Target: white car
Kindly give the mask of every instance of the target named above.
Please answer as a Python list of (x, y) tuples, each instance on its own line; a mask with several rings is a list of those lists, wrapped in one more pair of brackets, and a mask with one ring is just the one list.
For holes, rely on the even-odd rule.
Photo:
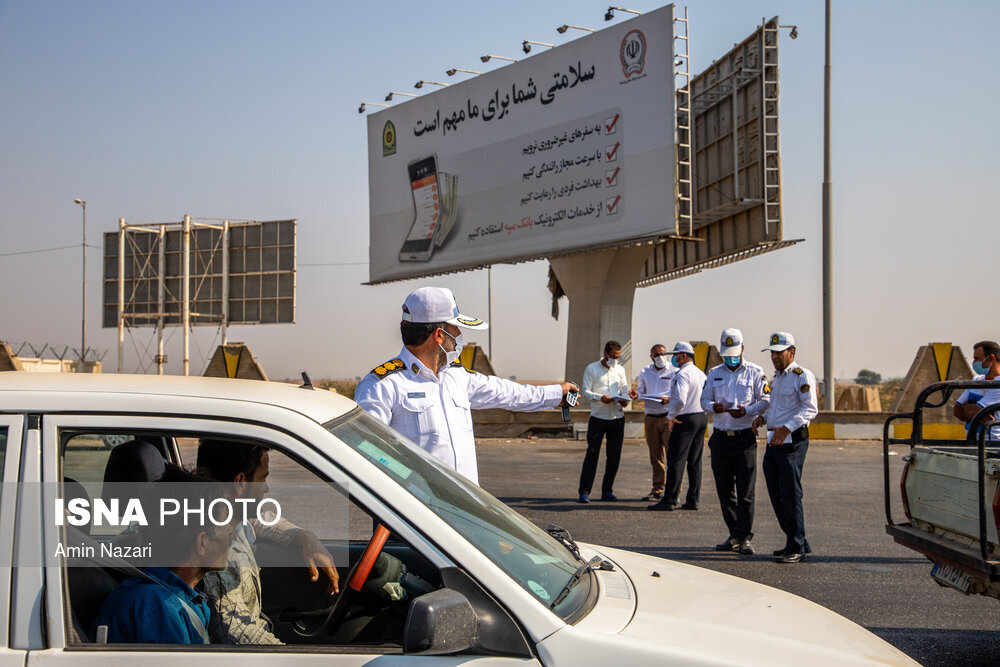
[[(251, 665), (474, 664), (491, 665), (777, 665), (915, 664), (909, 657), (861, 627), (823, 607), (780, 590), (684, 564), (588, 544), (576, 544), (557, 531), (545, 531), (433, 459), (343, 397), (307, 386), (225, 379), (110, 375), (67, 375), (0, 372), (0, 471), (4, 488), (0, 508), (0, 609), (0, 667), (27, 665)], [(109, 459), (124, 441), (151, 444), (163, 458), (181, 465), (193, 465), (191, 446), (201, 438), (235, 438), (271, 447), (271, 476), (310, 479), (350, 489), (350, 564), (379, 552), (395, 557), (418, 584), (404, 600), (366, 599), (364, 591), (328, 597), (294, 568), (261, 569), (262, 608), (285, 645), (94, 644), (89, 630), (102, 600), (124, 575), (116, 568), (39, 564), (39, 555), (52, 552), (61, 534), (44, 520), (51, 510), (31, 483), (46, 482), (95, 497), (110, 472)], [(360, 577), (339, 562), (342, 591)], [(115, 535), (93, 534), (96, 542), (115, 540)], [(338, 623), (326, 623), (335, 607)]]

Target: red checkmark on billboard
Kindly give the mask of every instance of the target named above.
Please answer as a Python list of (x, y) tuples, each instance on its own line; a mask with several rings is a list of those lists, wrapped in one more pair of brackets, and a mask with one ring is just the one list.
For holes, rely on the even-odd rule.
[(609, 187), (612, 187), (616, 184), (617, 178), (620, 172), (620, 167), (616, 167), (613, 171), (606, 171), (606, 182)]
[(608, 214), (615, 214), (616, 210), (621, 199), (621, 195), (617, 195), (614, 199), (610, 199), (606, 201), (606, 206)]
[(617, 152), (620, 146), (620, 142), (616, 142), (613, 146), (606, 147), (605, 151), (606, 161), (609, 162), (614, 161), (616, 158)]
[(605, 119), (605, 130), (606, 134), (613, 134), (615, 131), (617, 123), (620, 118), (620, 114), (615, 114), (615, 116), (611, 117)]

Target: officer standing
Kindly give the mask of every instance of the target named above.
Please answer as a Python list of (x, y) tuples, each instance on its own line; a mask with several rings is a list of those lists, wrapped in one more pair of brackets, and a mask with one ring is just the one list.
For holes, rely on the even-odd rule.
[(398, 356), (375, 368), (358, 384), (354, 400), (366, 411), (387, 424), (449, 467), (478, 484), (478, 472), (471, 409), (501, 408), (516, 411), (533, 411), (564, 405), (566, 392), (577, 388), (570, 382), (541, 386), (529, 386), (467, 370), (458, 360), (463, 347), (463, 337), (460, 328), (484, 330), (489, 327), (484, 321), (460, 314), (452, 290), (436, 287), (422, 287), (409, 294), (403, 304), (400, 326), (403, 348)]
[(602, 501), (617, 501), (613, 487), (619, 465), (624, 436), (625, 420), (622, 408), (628, 404), (629, 381), (624, 369), (620, 364), (621, 344), (614, 340), (610, 340), (605, 343), (603, 359), (588, 365), (585, 370), (581, 387), (581, 395), (591, 400), (591, 410), (587, 433), (587, 449), (581, 471), (578, 489), (578, 503), (589, 503), (592, 486), (596, 473), (602, 440), (607, 437), (605, 468), (602, 484)]
[(668, 427), (670, 431), (667, 452), (667, 474), (663, 499), (646, 508), (655, 511), (671, 511), (676, 510), (685, 466), (689, 483), (685, 502), (680, 509), (697, 510), (700, 496), (702, 457), (707, 418), (700, 404), (701, 394), (706, 378), (705, 374), (694, 364), (694, 351), (689, 342), (678, 342), (668, 354), (672, 355), (672, 363), (677, 370), (672, 380), (670, 398), (668, 405)]
[(778, 563), (796, 563), (802, 561), (811, 550), (805, 537), (801, 477), (808, 446), (808, 424), (818, 413), (817, 386), (813, 373), (795, 363), (796, 348), (793, 336), (786, 332), (777, 332), (771, 335), (769, 346), (761, 351), (769, 351), (775, 372), (771, 387), (771, 402), (766, 418), (768, 429), (768, 442), (762, 465), (770, 499), (780, 527), (787, 537), (785, 547), (774, 552)]
[(665, 346), (657, 343), (650, 350), (651, 363), (640, 371), (636, 389), (629, 392), (629, 396), (634, 400), (641, 397), (644, 403), (644, 430), (652, 471), (652, 490), (642, 500), (659, 500), (663, 495), (666, 477), (665, 457), (669, 435), (667, 409), (671, 383), (675, 370), (669, 362)]
[(769, 390), (762, 367), (743, 359), (744, 345), (740, 329), (730, 328), (721, 332), (720, 353), (724, 362), (709, 371), (701, 397), (701, 405), (704, 410), (714, 414), (713, 431), (708, 444), (711, 455), (711, 466), (724, 520), (729, 531), (729, 537), (715, 548), (719, 551), (736, 551), (743, 555), (753, 555), (752, 530), (754, 515), (757, 447), (756, 430), (752, 426), (755, 417), (767, 411), (770, 401)]

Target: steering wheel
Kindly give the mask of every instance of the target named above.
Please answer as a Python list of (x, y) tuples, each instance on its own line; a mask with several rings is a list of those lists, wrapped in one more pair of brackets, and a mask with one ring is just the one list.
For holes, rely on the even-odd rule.
[(299, 621), (293, 622), (293, 628), (297, 635), (308, 638), (316, 637), (324, 633), (328, 635), (334, 634), (344, 619), (350, 607), (351, 600), (357, 595), (367, 580), (375, 562), (382, 551), (391, 531), (380, 523), (376, 528), (371, 539), (367, 545), (359, 560), (354, 564), (347, 574), (346, 583), (341, 589), (334, 603), (328, 609), (316, 615), (321, 615), (325, 612), (326, 616), (324, 620), (311, 631), (303, 628)]

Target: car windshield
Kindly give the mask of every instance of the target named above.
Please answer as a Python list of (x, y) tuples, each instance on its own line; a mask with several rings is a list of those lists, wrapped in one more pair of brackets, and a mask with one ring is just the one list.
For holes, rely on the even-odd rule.
[[(451, 526), (525, 589), (550, 608), (583, 563), (560, 542), (463, 476), (448, 468), (379, 421), (358, 409), (346, 418), (325, 424), (328, 430), (379, 467), (390, 477)], [(552, 610), (566, 620), (579, 617), (589, 597), (592, 576), (584, 576)]]

